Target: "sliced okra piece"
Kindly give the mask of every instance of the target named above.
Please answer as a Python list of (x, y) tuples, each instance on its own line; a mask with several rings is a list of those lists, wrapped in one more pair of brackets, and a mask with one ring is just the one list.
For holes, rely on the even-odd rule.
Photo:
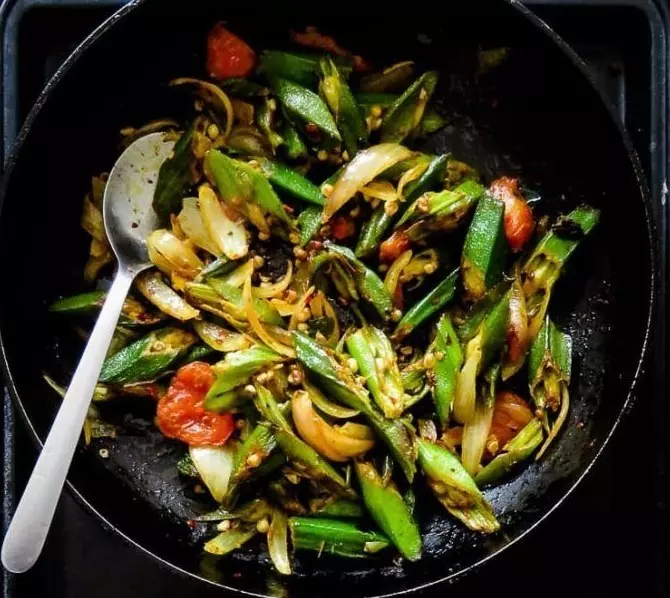
[(288, 159), (293, 160), (305, 159), (308, 155), (308, 149), (303, 139), (293, 124), (286, 119), (282, 126), (281, 133), (284, 140), (285, 154)]
[(457, 335), (450, 318), (449, 314), (444, 314), (438, 321), (436, 328), (436, 334), (432, 354), (433, 360), (432, 393), (438, 419), (444, 428), (448, 423), (452, 406), (456, 392), (458, 377), (463, 361), (463, 352)]
[(297, 226), (300, 233), (300, 246), (304, 246), (316, 236), (322, 225), (322, 208), (315, 206), (310, 206), (301, 212), (297, 219)]
[(274, 98), (265, 97), (257, 109), (255, 115), (255, 120), (259, 130), (264, 134), (273, 150), (275, 153), (279, 147), (284, 144), (284, 139), (276, 130), (276, 121), (277, 103)]
[(322, 192), (320, 188), (298, 172), (283, 164), (260, 157), (257, 161), (260, 165), (261, 172), (268, 178), (273, 187), (303, 201), (319, 206), (323, 206), (325, 200)]
[[(273, 50), (261, 52), (259, 70), (270, 79), (277, 77), (284, 78), (309, 88), (315, 89), (319, 80), (320, 64), (323, 55)], [(351, 66), (348, 61), (335, 57), (335, 63), (344, 76), (348, 76), (351, 72)]]

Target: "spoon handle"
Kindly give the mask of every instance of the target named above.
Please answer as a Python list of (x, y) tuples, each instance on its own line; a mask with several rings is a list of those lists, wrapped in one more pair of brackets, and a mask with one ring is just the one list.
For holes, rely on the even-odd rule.
[(129, 271), (120, 269), (111, 287), (82, 357), (59, 410), (12, 520), (2, 546), (1, 559), (5, 568), (11, 572), (20, 573), (32, 568), (42, 551), (76, 446), (78, 442), (92, 396), (126, 296), (134, 277)]

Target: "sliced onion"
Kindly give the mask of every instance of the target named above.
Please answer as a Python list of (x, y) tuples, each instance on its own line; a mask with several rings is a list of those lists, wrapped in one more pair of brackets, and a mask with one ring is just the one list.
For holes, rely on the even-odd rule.
[(255, 525), (245, 525), (232, 528), (222, 533), (205, 543), (204, 548), (205, 552), (219, 556), (223, 556), (232, 552), (238, 549), (258, 533)]
[(564, 384), (561, 393), (561, 407), (558, 415), (552, 426), (550, 433), (542, 446), (536, 456), (536, 460), (539, 460), (545, 452), (553, 440), (555, 439), (567, 418), (569, 409), (569, 393), (567, 388)]
[(246, 335), (230, 331), (213, 323), (204, 321), (196, 321), (193, 325), (196, 332), (203, 342), (213, 349), (220, 352), (228, 352), (242, 350), (252, 346), (253, 342)]
[(373, 448), (375, 441), (364, 439), (354, 438), (332, 427), (319, 416), (314, 410), (308, 393), (304, 391), (296, 391), (291, 400), (292, 414), (295, 425), (302, 439), (323, 456), (333, 461), (343, 462), (352, 457), (361, 455)]
[(372, 181), (360, 190), (363, 194), (363, 195), (370, 199), (378, 199), (382, 201), (393, 202), (398, 200), (398, 195), (393, 184), (388, 181)]
[(288, 548), (288, 519), (281, 509), (275, 509), (273, 513), (267, 537), (269, 555), (274, 565), (278, 572), (284, 575), (291, 575), (291, 566)]
[(252, 104), (236, 98), (230, 100), (234, 115), (237, 121), (245, 125), (252, 125), (254, 122), (254, 107)]
[(404, 200), (404, 189), (407, 184), (416, 180), (427, 170), (429, 163), (420, 162), (403, 173), (398, 182), (397, 189), (397, 196), (400, 200)]
[(375, 437), (374, 433), (370, 427), (365, 425), (352, 422), (347, 422), (341, 426), (335, 426), (336, 430), (349, 437), (361, 440), (367, 440), (374, 441)]
[(305, 380), (302, 385), (308, 393), (311, 401), (320, 411), (336, 419), (347, 419), (359, 415), (360, 411), (342, 406), (332, 402), (326, 398), (320, 390)]
[(220, 251), (232, 260), (244, 257), (248, 252), (248, 235), (241, 218), (233, 219), (224, 208), (214, 192), (209, 186), (201, 185), (199, 192), (199, 207), (202, 220), (209, 235)]
[(164, 229), (159, 229), (154, 231), (147, 237), (146, 241), (149, 257), (158, 268), (168, 275), (175, 273), (187, 279), (193, 279), (203, 267), (203, 263), (197, 256), (190, 246), (183, 242), (171, 232)]
[(474, 417), (471, 422), (464, 425), (463, 430), (461, 452), (461, 461), (466, 470), (473, 476), (477, 473), (486, 445), (487, 440), (490, 432), (494, 408), (493, 402), (488, 406), (483, 403), (476, 406)]
[(254, 272), (253, 260), (249, 259), (242, 265), (220, 279), (221, 280), (231, 287), (239, 288), (243, 286), (245, 282)]
[(297, 304), (288, 303), (284, 300), (274, 298), (269, 301), (282, 317), (288, 317), (293, 315), (297, 307)]
[[(251, 277), (248, 277), (244, 284), (243, 291), (243, 302), (246, 317), (252, 330), (262, 342), (279, 354), (291, 358), (295, 358), (295, 352), (293, 347), (283, 343), (292, 341), (290, 336), (279, 337), (274, 327), (265, 328), (261, 322), (254, 308), (252, 292)], [(270, 330), (274, 330), (275, 336), (270, 333)]]
[(501, 375), (503, 380), (507, 380), (519, 370), (523, 365), (530, 342), (526, 301), (520, 278), (518, 274), (511, 288), (509, 307), (509, 317), (506, 334), (507, 342), (507, 354), (502, 368)]
[(198, 198), (185, 198), (183, 201), (183, 206), (181, 211), (177, 217), (177, 221), (182, 231), (195, 245), (217, 257), (221, 255), (220, 250), (209, 234), (202, 219), (198, 204)]
[(260, 286), (253, 289), (254, 296), (262, 298), (276, 298), (286, 290), (287, 290), (291, 282), (293, 274), (293, 264), (291, 260), (287, 260), (287, 271), (283, 278), (274, 283), (261, 283)]
[(472, 421), (475, 415), (476, 397), (476, 384), (478, 371), (482, 356), (481, 341), (481, 332), (467, 344), (466, 351), (466, 360), (458, 376), (456, 394), (454, 399), (453, 410), (454, 419), (458, 422), (464, 424)]
[(228, 139), (231, 131), (234, 119), (234, 111), (230, 100), (224, 91), (219, 87), (209, 82), (192, 78), (177, 78), (170, 82), (170, 86), (189, 85), (196, 87), (198, 96), (209, 105), (217, 116), (225, 118), (225, 128), (222, 136), (224, 140)]
[(233, 468), (235, 457), (235, 450), (230, 444), (220, 447), (199, 447), (189, 446), (189, 453), (194, 465), (198, 472), (203, 482), (209, 490), (212, 496), (217, 502), (221, 503), (225, 497), (228, 489), (230, 477)]
[(401, 273), (410, 262), (413, 254), (412, 250), (407, 250), (398, 257), (389, 268), (384, 280), (384, 284), (390, 295), (394, 296), (398, 285)]
[(413, 152), (400, 144), (390, 143), (382, 143), (359, 152), (345, 168), (325, 202), (323, 220), (326, 221), (364, 187), (384, 171), (395, 164), (412, 156)]
[(160, 273), (153, 271), (149, 271), (140, 274), (136, 280), (136, 286), (145, 298), (154, 305), (162, 312), (181, 321), (185, 321), (190, 320), (199, 316), (200, 312), (189, 304), (169, 286), (163, 281)]

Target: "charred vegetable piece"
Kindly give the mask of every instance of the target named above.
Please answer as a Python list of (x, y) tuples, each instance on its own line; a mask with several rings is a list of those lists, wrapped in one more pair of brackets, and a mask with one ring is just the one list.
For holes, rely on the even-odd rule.
[(438, 444), (429, 440), (419, 439), (419, 462), (436, 497), (452, 515), (458, 519), (471, 530), (483, 533), (493, 533), (499, 530), (500, 526), (490, 505), (477, 486), (457, 458), (449, 450)]
[(345, 148), (352, 159), (359, 149), (368, 145), (368, 131), (359, 106), (348, 85), (345, 78), (336, 66), (332, 59), (327, 57), (321, 60), (320, 64), (322, 75), (319, 89), (334, 117), (338, 128), (341, 133)]
[(277, 443), (299, 473), (305, 475), (320, 484), (325, 488), (341, 496), (355, 498), (356, 494), (347, 483), (345, 479), (323, 458), (307, 444), (292, 433), (278, 429), (274, 431)]
[[(98, 313), (102, 307), (107, 294), (103, 291), (93, 291), (72, 296), (62, 298), (54, 302), (49, 308), (49, 312), (67, 315), (93, 315)], [(142, 303), (129, 296), (125, 300), (119, 320), (119, 325), (131, 327), (136, 326), (152, 326), (162, 321), (166, 318), (162, 313), (148, 310)]]
[(389, 540), (383, 535), (377, 532), (363, 530), (354, 523), (333, 519), (305, 517), (294, 517), (289, 519), (289, 524), (293, 546), (297, 550), (311, 550), (319, 553), (334, 554), (347, 557), (363, 558), (377, 553), (390, 545)]
[(503, 447), (503, 451), (497, 455), (483, 468), (477, 474), (474, 479), (477, 485), (481, 487), (497, 483), (506, 476), (513, 467), (519, 463), (528, 459), (542, 442), (543, 438), (542, 424), (538, 419), (533, 419), (510, 441)]
[(282, 191), (296, 198), (318, 206), (323, 206), (324, 202), (324, 197), (320, 188), (303, 176), (294, 170), (280, 163), (265, 159), (258, 159), (262, 173), (266, 176), (271, 183), (277, 190)]
[(396, 231), (401, 228), (402, 233), (412, 241), (420, 241), (435, 232), (449, 232), (455, 230), (463, 219), (480, 199), (484, 193), (484, 187), (472, 179), (459, 184), (454, 190), (445, 190), (438, 192), (428, 192), (419, 197), (407, 210), (395, 226)]
[(309, 337), (298, 332), (293, 332), (293, 338), (298, 360), (310, 371), (320, 386), (329, 394), (346, 405), (361, 412), (367, 419), (379, 436), (387, 445), (409, 481), (413, 479), (415, 471), (416, 449), (413, 432), (400, 420), (388, 420), (372, 406), (365, 391), (356, 381), (351, 371), (340, 364), (335, 357), (333, 352)]
[(170, 214), (177, 214), (181, 208), (181, 203), (193, 181), (193, 170), (195, 159), (192, 149), (192, 144), (195, 131), (194, 127), (189, 127), (182, 135), (175, 145), (173, 151), (173, 156), (165, 161), (160, 168), (152, 205), (156, 213), (163, 222), (168, 222)]
[(358, 364), (359, 371), (366, 380), (367, 385), (375, 401), (387, 418), (394, 419), (400, 416), (405, 407), (404, 390), (397, 363), (395, 352), (384, 332), (374, 327), (362, 328), (347, 337), (346, 344), (349, 352)]
[(502, 365), (501, 375), (503, 380), (507, 380), (517, 372), (523, 366), (530, 344), (527, 307), (519, 270), (516, 267), (516, 274), (510, 290), (509, 315), (506, 349)]
[(566, 217), (560, 220), (553, 230), (545, 235), (531, 254), (522, 269), (523, 288), (526, 299), (529, 323), (529, 338), (534, 339), (537, 335), (544, 321), (553, 287), (560, 275), (565, 263), (577, 247), (582, 237), (590, 232), (597, 224), (600, 214), (598, 210), (586, 206), (575, 209)]
[(375, 209), (370, 217), (364, 224), (354, 253), (359, 257), (367, 257), (376, 251), (393, 222), (402, 216), (405, 209), (424, 193), (438, 186), (444, 178), (445, 169), (449, 159), (449, 154), (443, 154), (433, 158), (422, 175), (416, 181), (409, 183), (405, 189), (404, 202), (399, 203), (399, 210), (394, 214), (389, 214), (383, 203)]
[[(533, 402), (541, 414), (545, 429), (548, 431), (548, 437), (538, 453), (537, 458), (541, 457), (558, 433), (567, 418), (569, 406), (569, 386), (571, 374), (572, 348), (572, 341), (570, 336), (566, 333), (561, 332), (547, 316), (544, 323), (531, 347), (529, 359), (529, 388)], [(554, 423), (549, 425), (549, 411), (557, 414)]]
[(431, 71), (423, 74), (413, 83), (407, 89), (390, 107), (382, 122), (381, 133), (381, 142), (395, 142), (399, 143), (416, 133), (421, 123), (427, 105), (437, 84), (439, 76), (437, 72)]
[(394, 340), (399, 340), (405, 337), (409, 334), (417, 327), (452, 301), (456, 293), (459, 276), (459, 268), (452, 272), (430, 292), (410, 309), (405, 314), (398, 324), (393, 335)]
[(100, 375), (100, 382), (116, 385), (120, 385), (154, 380), (163, 374), (174, 364), (184, 357), (190, 347), (197, 341), (194, 334), (176, 328), (168, 327), (151, 333), (129, 345), (111, 357), (105, 360)]
[(422, 543), (419, 528), (405, 502), (392, 481), (385, 481), (379, 474), (371, 463), (361, 462), (356, 462), (355, 467), (365, 505), (372, 518), (405, 558), (412, 561), (418, 560), (421, 556)]
[(469, 300), (476, 301), (480, 299), (494, 286), (501, 280), (507, 257), (507, 244), (504, 228), (504, 215), (505, 207), (502, 202), (486, 194), (479, 202), (465, 240), (461, 261), (461, 266), (463, 285)]
[(286, 79), (275, 78), (271, 81), (273, 89), (282, 104), (287, 115), (295, 123), (301, 123), (303, 127), (308, 126), (313, 126), (317, 128), (327, 145), (333, 146), (342, 140), (334, 120), (328, 108), (318, 95), (307, 89)]
[(434, 342), (432, 356), (434, 361), (433, 370), (433, 385), (432, 393), (439, 422), (445, 427), (449, 420), (451, 409), (456, 392), (456, 388), (458, 377), (463, 361), (463, 354), (460, 342), (454, 329), (449, 314), (444, 314), (438, 322), (436, 329), (436, 337)]
[(316, 236), (322, 225), (322, 209), (315, 206), (310, 206), (301, 212), (297, 220), (297, 225), (300, 232), (300, 246), (304, 246)]
[[(323, 55), (269, 50), (261, 53), (259, 71), (263, 73), (270, 79), (277, 77), (287, 79), (308, 88), (315, 89), (319, 80), (320, 64)], [(347, 77), (351, 71), (351, 65), (345, 60), (334, 58), (338, 69)]]
[(346, 270), (350, 272), (355, 282), (357, 289), (361, 296), (375, 308), (381, 317), (387, 320), (391, 317), (393, 310), (393, 302), (383, 282), (376, 273), (360, 261), (349, 248), (328, 243), (324, 245), (325, 254), (337, 260)]
[(269, 366), (282, 361), (282, 357), (270, 349), (260, 344), (244, 350), (227, 353), (224, 359), (213, 366), (216, 379), (213, 385), (207, 394), (205, 406), (210, 399), (214, 400), (217, 397), (247, 382), (252, 375)]

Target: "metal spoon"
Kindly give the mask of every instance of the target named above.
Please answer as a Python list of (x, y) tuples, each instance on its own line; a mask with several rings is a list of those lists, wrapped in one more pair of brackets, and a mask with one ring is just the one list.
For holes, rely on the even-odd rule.
[(73, 378), (10, 525), (2, 546), (1, 559), (5, 568), (14, 573), (21, 573), (31, 568), (37, 560), (43, 548), (99, 375), (126, 296), (136, 275), (150, 266), (145, 240), (148, 234), (158, 227), (158, 221), (152, 207), (152, 200), (161, 164), (170, 154), (174, 145), (174, 141), (165, 141), (162, 133), (156, 133), (139, 138), (126, 149), (115, 164), (107, 183), (103, 203), (104, 222), (108, 239), (118, 261), (117, 273)]

